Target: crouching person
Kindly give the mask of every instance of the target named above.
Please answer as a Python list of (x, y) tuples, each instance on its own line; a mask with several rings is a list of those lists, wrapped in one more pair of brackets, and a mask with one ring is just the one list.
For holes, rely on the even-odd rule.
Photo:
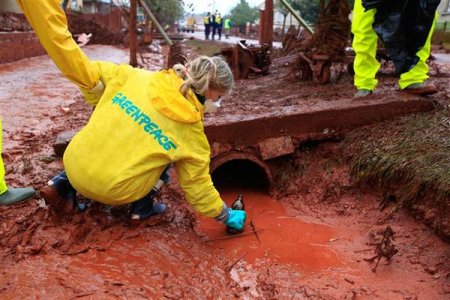
[[(64, 212), (74, 209), (83, 210), (76, 200), (77, 192), (89, 199), (110, 205), (120, 205), (131, 203), (131, 218), (136, 219), (144, 219), (150, 216), (164, 212), (166, 208), (163, 203), (153, 203), (153, 192), (163, 183), (168, 181), (168, 166), (172, 163), (187, 201), (201, 214), (215, 219), (239, 230), (243, 228), (246, 216), (244, 211), (238, 211), (228, 208), (213, 185), (209, 172), (210, 148), (203, 127), (203, 115), (206, 108), (215, 108), (221, 97), (231, 91), (234, 83), (231, 70), (222, 58), (201, 56), (185, 65), (175, 65), (173, 69), (156, 72), (147, 71), (124, 65), (120, 66), (105, 62), (92, 62), (96, 69), (105, 88), (88, 123), (73, 139), (68, 145), (63, 158), (65, 171), (50, 180), (49, 185), (41, 189), (41, 194), (46, 201), (57, 210)], [(81, 89), (86, 98), (92, 102), (95, 97), (90, 91)]]
[(59, 212), (83, 208), (76, 200), (77, 192), (91, 200), (110, 205), (120, 205), (132, 203), (132, 218), (142, 219), (165, 211), (165, 205), (153, 203), (151, 190), (166, 177), (167, 166), (173, 165), (186, 198), (196, 212), (214, 219), (240, 231), (244, 226), (246, 213), (228, 208), (213, 185), (209, 172), (210, 148), (203, 128), (203, 115), (207, 109), (218, 108), (220, 97), (230, 92), (234, 84), (231, 70), (222, 58), (201, 56), (183, 65), (175, 65), (172, 69), (155, 72), (107, 62), (90, 61), (71, 37), (67, 24), (67, 19), (57, 0), (41, 1), (17, 0), (21, 8), (45, 49), (56, 65), (66, 77), (80, 88), (87, 102), (96, 107), (86, 126), (79, 131), (68, 145), (63, 158), (65, 170), (51, 180), (40, 192), (49, 205)]

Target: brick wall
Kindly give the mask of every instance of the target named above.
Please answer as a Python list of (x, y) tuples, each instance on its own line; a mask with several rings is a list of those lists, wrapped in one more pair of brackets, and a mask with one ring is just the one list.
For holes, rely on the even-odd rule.
[(25, 58), (37, 56), (42, 55), (46, 53), (44, 49), (40, 44), (36, 36), (33, 32), (0, 32), (0, 64), (16, 61)]

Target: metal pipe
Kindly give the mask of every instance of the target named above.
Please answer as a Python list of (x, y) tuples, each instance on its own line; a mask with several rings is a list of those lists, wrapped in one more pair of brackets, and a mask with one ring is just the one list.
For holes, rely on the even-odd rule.
[(140, 4), (144, 9), (144, 10), (151, 19), (152, 21), (156, 26), (168, 44), (171, 46), (174, 44), (156, 18), (151, 11), (147, 5), (143, 0), (138, 0)]
[(280, 0), (280, 1), (289, 11), (299, 22), (303, 27), (305, 27), (308, 32), (312, 34), (314, 33), (314, 31), (306, 22), (306, 21), (301, 18), (290, 5), (290, 4), (285, 1), (287, 0)]

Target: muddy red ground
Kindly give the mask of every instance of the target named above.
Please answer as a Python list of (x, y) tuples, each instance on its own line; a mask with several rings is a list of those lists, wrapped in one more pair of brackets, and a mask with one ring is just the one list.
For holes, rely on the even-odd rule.
[[(248, 224), (246, 230), (247, 235), (231, 239), (222, 239), (225, 235), (223, 227), (194, 214), (186, 204), (176, 184), (163, 188), (162, 199), (170, 207), (167, 214), (133, 226), (125, 220), (126, 208), (109, 209), (101, 206), (92, 208), (86, 213), (58, 220), (50, 215), (43, 201), (37, 195), (30, 201), (9, 207), (0, 207), (0, 297), (4, 299), (35, 298), (130, 298), (207, 298), (382, 299), (448, 299), (450, 292), (449, 246), (434, 235), (432, 231), (402, 210), (389, 219), (387, 211), (380, 212), (378, 208), (381, 192), (373, 188), (362, 189), (354, 186), (347, 167), (339, 163), (342, 159), (339, 144), (328, 142), (297, 152), (291, 162), (285, 164), (288, 169), (303, 170), (302, 176), (283, 178), (276, 200), (262, 191), (235, 187), (219, 188), (224, 199), (230, 204), (238, 193), (244, 193), (249, 220), (256, 227), (258, 238)], [(4, 135), (3, 141), (8, 183), (12, 186), (33, 186), (37, 189), (62, 168), (62, 162), (53, 154), (52, 143), (59, 132), (79, 129), (87, 121), (91, 109), (85, 104), (76, 88), (60, 75), (47, 57), (43, 56), (0, 66), (0, 113), (3, 119)], [(239, 82), (233, 94), (225, 100), (220, 114), (260, 114), (284, 106), (306, 101), (314, 102), (349, 98), (353, 92), (350, 76), (343, 74), (342, 79), (329, 85), (314, 87), (306, 83), (289, 81), (283, 76), (288, 69), (274, 68), (271, 76)], [(395, 232), (393, 243), (399, 251), (389, 263), (382, 258), (376, 272), (371, 271), (374, 264), (363, 260), (374, 256), (375, 243), (388, 224)], [(103, 46), (87, 46), (84, 51), (92, 58), (127, 62), (126, 50)], [(448, 78), (432, 78), (441, 89), (438, 99), (449, 98)], [(396, 94), (385, 91), (394, 89), (395, 79), (382, 75), (381, 90), (390, 98)], [(155, 57), (155, 68), (162, 66), (162, 58)]]

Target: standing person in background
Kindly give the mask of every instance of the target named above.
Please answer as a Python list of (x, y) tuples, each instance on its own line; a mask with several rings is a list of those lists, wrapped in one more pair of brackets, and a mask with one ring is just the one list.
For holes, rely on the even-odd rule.
[(216, 39), (215, 38), (215, 37), (217, 30), (216, 16), (218, 13), (217, 9), (215, 13), (211, 18), (212, 24), (212, 40)]
[(35, 190), (32, 188), (8, 188), (4, 178), (5, 172), (3, 161), (1, 156), (2, 150), (2, 120), (0, 115), (0, 204), (5, 205), (9, 205), (31, 198), (35, 194)]
[(209, 11), (206, 16), (204, 18), (205, 36), (205, 40), (209, 40), (209, 37), (211, 29), (211, 16)]
[(217, 31), (219, 38), (220, 41), (221, 39), (223, 24), (223, 20), (220, 13), (217, 13), (215, 16), (215, 23), (217, 27)]
[(231, 27), (232, 27), (232, 22), (229, 17), (227, 17), (224, 22), (225, 36), (226, 39), (229, 39)]
[(434, 24), (437, 18), (436, 8), (439, 1), (431, 1), (423, 7), (418, 2), (403, 0), (391, 1), (367, 0), (355, 0), (352, 21), (352, 32), (354, 36), (352, 46), (356, 54), (354, 62), (354, 84), (357, 90), (354, 96), (356, 98), (364, 97), (372, 94), (378, 82), (375, 77), (380, 65), (376, 58), (378, 36), (380, 37), (390, 56), (396, 68), (396, 74), (400, 76), (398, 83), (400, 90), (412, 94), (425, 96), (435, 94), (438, 90), (432, 85), (426, 83), (429, 68), (426, 62), (430, 54), (431, 48), (431, 38), (434, 28)]

